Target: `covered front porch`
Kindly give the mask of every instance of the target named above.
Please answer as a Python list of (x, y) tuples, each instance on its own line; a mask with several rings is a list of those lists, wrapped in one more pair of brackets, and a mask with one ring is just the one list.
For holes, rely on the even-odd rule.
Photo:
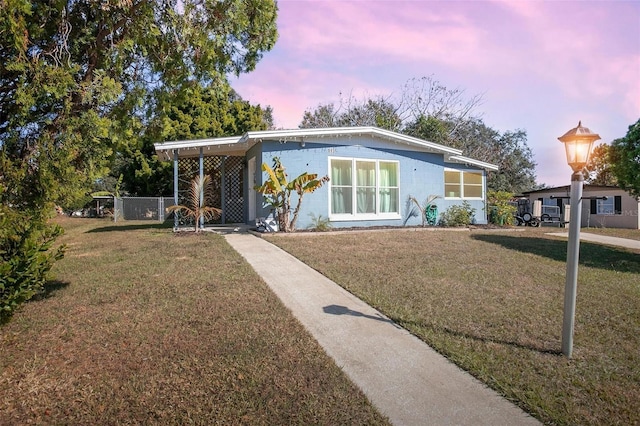
[[(206, 175), (210, 176), (213, 188), (208, 204), (214, 207), (220, 208), (222, 212), (220, 217), (204, 223), (204, 225), (223, 224), (236, 224), (245, 223), (244, 188), (246, 160), (244, 156), (230, 155), (211, 155), (205, 156), (202, 148), (197, 157), (189, 156), (181, 156), (177, 149), (173, 151), (174, 190), (174, 202), (178, 205), (188, 204), (188, 194), (192, 180), (197, 176), (202, 177)], [(174, 220), (174, 227), (194, 225), (187, 222), (176, 214)]]

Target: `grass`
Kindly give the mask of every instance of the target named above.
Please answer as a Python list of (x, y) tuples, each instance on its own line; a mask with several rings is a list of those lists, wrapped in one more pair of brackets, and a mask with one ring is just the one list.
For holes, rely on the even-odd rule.
[(0, 424), (353, 424), (388, 424), (244, 261), (218, 234), (173, 234), (170, 229), (155, 224), (126, 222), (120, 225), (93, 219), (62, 219), (67, 234), (60, 240), (68, 245), (66, 257), (55, 266), (57, 281), (49, 285), (45, 297), (25, 305), (0, 332)]
[(640, 253), (582, 242), (573, 358), (569, 360), (560, 354), (567, 242), (544, 235), (549, 229), (527, 229), (522, 232), (490, 232), (478, 230), (470, 232), (402, 232), (394, 231), (298, 234), (293, 238), (279, 235), (269, 236), (269, 240), (291, 253), (378, 309), (469, 372), (547, 424), (571, 425), (640, 424)]
[(596, 234), (629, 239), (636, 240), (640, 240), (640, 230), (636, 229), (630, 229), (608, 228), (583, 228), (581, 232), (586, 232)]

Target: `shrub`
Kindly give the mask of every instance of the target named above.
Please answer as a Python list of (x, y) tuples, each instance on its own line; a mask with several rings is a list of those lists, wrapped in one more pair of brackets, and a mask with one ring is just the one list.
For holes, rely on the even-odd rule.
[(4, 206), (0, 206), (0, 324), (7, 322), (20, 305), (43, 291), (49, 272), (55, 261), (61, 259), (64, 254), (64, 246), (51, 250), (54, 241), (63, 232), (61, 227), (47, 224), (44, 219), (32, 218)]
[(323, 232), (331, 230), (332, 226), (328, 218), (324, 218), (321, 214), (316, 217), (313, 213), (308, 214), (311, 218), (312, 222), (306, 229), (311, 229), (317, 231)]
[(515, 215), (517, 211), (517, 207), (510, 202), (514, 198), (512, 193), (504, 191), (489, 191), (487, 195), (489, 211), (489, 221), (494, 224), (501, 225), (513, 225), (515, 221)]
[(453, 205), (446, 209), (441, 215), (439, 223), (442, 226), (452, 227), (467, 226), (473, 223), (476, 209), (472, 208), (468, 202), (464, 201), (461, 205)]

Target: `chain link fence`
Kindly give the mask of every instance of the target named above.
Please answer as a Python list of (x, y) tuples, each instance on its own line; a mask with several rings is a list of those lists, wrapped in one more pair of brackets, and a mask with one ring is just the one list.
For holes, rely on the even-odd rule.
[(150, 220), (163, 222), (170, 216), (166, 211), (167, 208), (175, 204), (173, 197), (120, 197), (114, 199), (114, 221), (123, 220)]

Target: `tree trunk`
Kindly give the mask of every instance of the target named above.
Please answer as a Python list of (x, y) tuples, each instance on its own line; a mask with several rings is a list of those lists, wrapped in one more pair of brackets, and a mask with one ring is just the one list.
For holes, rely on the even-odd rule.
[(283, 208), (284, 209), (279, 209), (277, 212), (278, 215), (279, 229), (280, 230), (284, 232), (291, 232), (290, 228), (289, 217), (289, 213), (287, 209)]

